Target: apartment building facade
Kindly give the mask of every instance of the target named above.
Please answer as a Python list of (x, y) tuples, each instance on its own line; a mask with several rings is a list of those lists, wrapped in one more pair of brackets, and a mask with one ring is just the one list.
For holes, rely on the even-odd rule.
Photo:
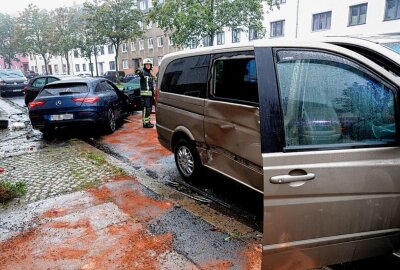
[[(319, 0), (274, 0), (274, 5), (271, 11), (266, 5), (264, 8), (264, 25), (266, 32), (265, 36), (261, 36), (250, 29), (227, 29), (214, 37), (214, 46), (227, 44), (240, 43), (245, 43), (259, 38), (268, 39), (280, 38), (295, 39), (305, 39), (316, 38), (324, 36), (342, 36), (346, 35), (355, 36), (396, 35), (400, 37), (400, 0), (337, 0), (333, 1)], [(190, 47), (195, 48), (199, 46), (208, 46), (209, 42), (204, 38), (200, 44), (194, 44)]]
[[(161, 62), (164, 55), (174, 52), (178, 50), (173, 44), (168, 35), (163, 32), (163, 30), (157, 27), (157, 23), (152, 22), (148, 24), (140, 22), (145, 32), (143, 37), (134, 40), (130, 40), (120, 46), (119, 51), (119, 70), (125, 71), (126, 74), (133, 73), (138, 67), (142, 65), (143, 59), (149, 58), (153, 61), (154, 71), (157, 72), (157, 68)], [(138, 0), (137, 3), (138, 8), (145, 14), (152, 8), (152, 0)]]

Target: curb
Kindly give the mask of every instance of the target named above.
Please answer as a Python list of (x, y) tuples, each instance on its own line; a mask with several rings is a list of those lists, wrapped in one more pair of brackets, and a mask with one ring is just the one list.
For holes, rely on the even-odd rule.
[(8, 127), (8, 114), (0, 108), (0, 129), (7, 129)]

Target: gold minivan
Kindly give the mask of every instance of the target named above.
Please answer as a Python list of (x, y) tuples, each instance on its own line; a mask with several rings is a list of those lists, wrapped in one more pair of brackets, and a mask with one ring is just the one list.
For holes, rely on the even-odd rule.
[(177, 168), (184, 179), (196, 178), (205, 166), (264, 194), (263, 249), (263, 269), (306, 269), (390, 253), (400, 248), (400, 77), (400, 55), (375, 43), (364, 49), (357, 39), (348, 39), (344, 42), (337, 38), (330, 41), (258, 41), (253, 44), (203, 48), (170, 54), (164, 57), (159, 71), (157, 117), (157, 130), (160, 143), (174, 153)]

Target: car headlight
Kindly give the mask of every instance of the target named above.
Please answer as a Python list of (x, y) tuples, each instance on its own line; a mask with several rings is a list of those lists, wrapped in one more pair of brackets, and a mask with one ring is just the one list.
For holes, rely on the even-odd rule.
[(26, 81), (23, 82), (24, 85), (27, 85), (28, 83), (27, 79)]

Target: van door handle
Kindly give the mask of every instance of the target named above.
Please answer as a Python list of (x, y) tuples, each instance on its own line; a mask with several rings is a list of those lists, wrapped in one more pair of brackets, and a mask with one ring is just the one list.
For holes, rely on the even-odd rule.
[(233, 129), (235, 126), (232, 124), (221, 122), (223, 123), (219, 123), (219, 127), (223, 129)]
[(288, 175), (282, 175), (274, 176), (270, 178), (270, 183), (275, 184), (283, 184), (292, 182), (303, 181), (307, 181), (312, 180), (315, 178), (315, 174), (313, 173), (309, 173), (305, 175), (294, 175), (296, 176)]

